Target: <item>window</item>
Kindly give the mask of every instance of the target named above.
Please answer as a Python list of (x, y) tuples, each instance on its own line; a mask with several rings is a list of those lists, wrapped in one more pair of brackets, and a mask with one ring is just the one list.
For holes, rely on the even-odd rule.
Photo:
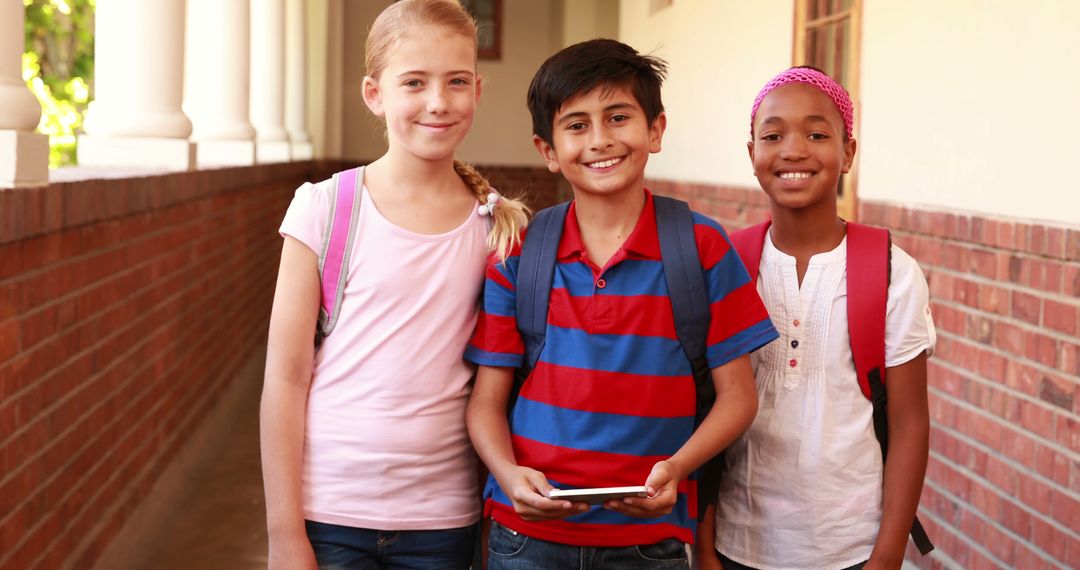
[[(824, 71), (846, 88), (852, 98), (858, 120), (859, 117), (858, 80), (858, 66), (861, 6), (863, 0), (797, 0), (795, 6), (795, 31), (793, 61), (795, 65), (811, 65)], [(841, 177), (837, 190), (839, 198), (838, 209), (841, 216), (848, 220), (855, 220), (857, 211), (856, 194), (856, 170), (853, 164), (852, 172)]]

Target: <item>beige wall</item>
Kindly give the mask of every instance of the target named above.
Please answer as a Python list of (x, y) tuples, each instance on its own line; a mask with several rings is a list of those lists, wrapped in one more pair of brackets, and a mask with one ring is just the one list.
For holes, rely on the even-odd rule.
[[(525, 103), (527, 88), (533, 74), (545, 58), (557, 48), (552, 42), (561, 35), (553, 32), (559, 24), (552, 0), (510, 1), (504, 2), (503, 58), (498, 61), (481, 60), (478, 65), (484, 87), (475, 122), (470, 133), (458, 150), (457, 157), (470, 162), (503, 165), (542, 165), (531, 141), (531, 123)], [(346, 129), (344, 137), (344, 157), (357, 160), (378, 158), (385, 150), (382, 124), (371, 116), (363, 103), (360, 88), (364, 70), (363, 47), (370, 24), (382, 9), (389, 4), (389, 0), (346, 2), (345, 24), (350, 32), (345, 35), (344, 50), (344, 94), (343, 112)]]
[(1080, 122), (1080, 68), (1074, 59), (1080, 48), (1080, 1), (1007, 2), (914, 0), (900, 3), (883, 0), (865, 0), (860, 140), (859, 195), (864, 198), (1080, 224), (1080, 198), (1073, 171), (1078, 161)]
[(757, 91), (770, 76), (790, 65), (792, 45), (793, 0), (718, 1), (714, 0), (678, 0), (650, 15), (650, 2), (643, 0), (621, 0), (619, 32), (621, 40), (644, 52), (652, 52), (669, 62), (669, 76), (662, 93), (669, 121), (662, 152), (650, 159), (647, 175), (657, 178), (750, 186), (756, 185), (745, 147), (748, 137), (750, 108)]

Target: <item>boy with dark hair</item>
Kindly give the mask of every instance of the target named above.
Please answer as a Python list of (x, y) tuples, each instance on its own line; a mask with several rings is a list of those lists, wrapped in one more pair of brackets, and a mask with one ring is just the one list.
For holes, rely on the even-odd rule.
[[(696, 396), (693, 370), (672, 310), (677, 310), (661, 251), (664, 217), (656, 213), (672, 201), (653, 196), (644, 186), (644, 170), (649, 154), (659, 151), (666, 121), (659, 92), (666, 64), (613, 40), (593, 40), (565, 48), (546, 61), (534, 77), (528, 95), (537, 148), (551, 171), (562, 173), (573, 187), (574, 200), (555, 222), (562, 230), (557, 243), (542, 243), (556, 258), (546, 310), (544, 338), (535, 363), (526, 360), (521, 299), (535, 268), (521, 261), (522, 246), (515, 247), (505, 263), (489, 263), (481, 317), (465, 357), (480, 366), (466, 416), (471, 439), (491, 472), (485, 492), (485, 513), (494, 519), (489, 540), (490, 568), (643, 568), (688, 566), (685, 545), (693, 542), (697, 515), (697, 469), (747, 429), (756, 411), (756, 388), (747, 354), (778, 336), (724, 229), (704, 216), (692, 214), (692, 235), (703, 278), (702, 305), (709, 305), (702, 362), (717, 401), (695, 428)], [(550, 490), (645, 485), (647, 496), (614, 499), (595, 505), (548, 498)], [(515, 368), (530, 370), (516, 395)], [(508, 420), (507, 404), (515, 401)]]

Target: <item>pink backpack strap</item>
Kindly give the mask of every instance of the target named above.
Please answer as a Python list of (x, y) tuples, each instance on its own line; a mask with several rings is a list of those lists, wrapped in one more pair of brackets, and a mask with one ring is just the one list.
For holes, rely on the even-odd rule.
[(333, 331), (338, 318), (348, 275), (348, 261), (351, 257), (361, 201), (360, 190), (363, 179), (363, 166), (334, 174), (331, 183), (331, 198), (334, 206), (330, 209), (319, 262), (321, 289), (321, 303), (316, 335), (316, 348), (320, 345), (323, 338)]
[(847, 303), (848, 325), (852, 352), (860, 386), (864, 396), (873, 401), (872, 377), (883, 386), (885, 381), (885, 326), (890, 267), (890, 236), (887, 230), (860, 224), (847, 222)]
[(756, 282), (758, 275), (765, 240), (772, 220), (766, 220), (765, 222), (736, 231), (730, 235), (732, 243), (749, 274), (751, 282)]

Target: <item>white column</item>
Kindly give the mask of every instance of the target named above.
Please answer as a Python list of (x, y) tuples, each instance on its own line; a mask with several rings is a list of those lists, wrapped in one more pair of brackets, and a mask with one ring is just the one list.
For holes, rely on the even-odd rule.
[(310, 160), (313, 155), (313, 146), (307, 131), (307, 93), (308, 85), (307, 62), (308, 45), (306, 39), (306, 11), (305, 0), (286, 0), (285, 67), (285, 125), (291, 144), (291, 160)]
[(185, 8), (184, 0), (98, 0), (95, 16), (95, 99), (91, 104), (84, 122), (86, 135), (79, 138), (78, 157), (79, 165), (100, 166), (135, 166), (187, 171), (195, 166), (195, 145), (188, 140), (192, 130), (192, 123), (182, 111)]
[(197, 142), (197, 162), (200, 167), (251, 165), (255, 163), (255, 130), (249, 120), (249, 84), (247, 80), (250, 72), (250, 0), (187, 0), (184, 89), (183, 109), (193, 122), (192, 141)]
[(288, 161), (292, 156), (288, 136), (284, 126), (284, 105), (285, 15), (284, 0), (251, 0), (251, 87), (250, 114), (251, 122), (256, 130), (256, 159), (259, 163)]
[(21, 67), (23, 48), (25, 8), (20, 0), (0, 0), (0, 189), (20, 187), (40, 186), (48, 183), (48, 136), (34, 133), (41, 116), (41, 106), (22, 80)]

